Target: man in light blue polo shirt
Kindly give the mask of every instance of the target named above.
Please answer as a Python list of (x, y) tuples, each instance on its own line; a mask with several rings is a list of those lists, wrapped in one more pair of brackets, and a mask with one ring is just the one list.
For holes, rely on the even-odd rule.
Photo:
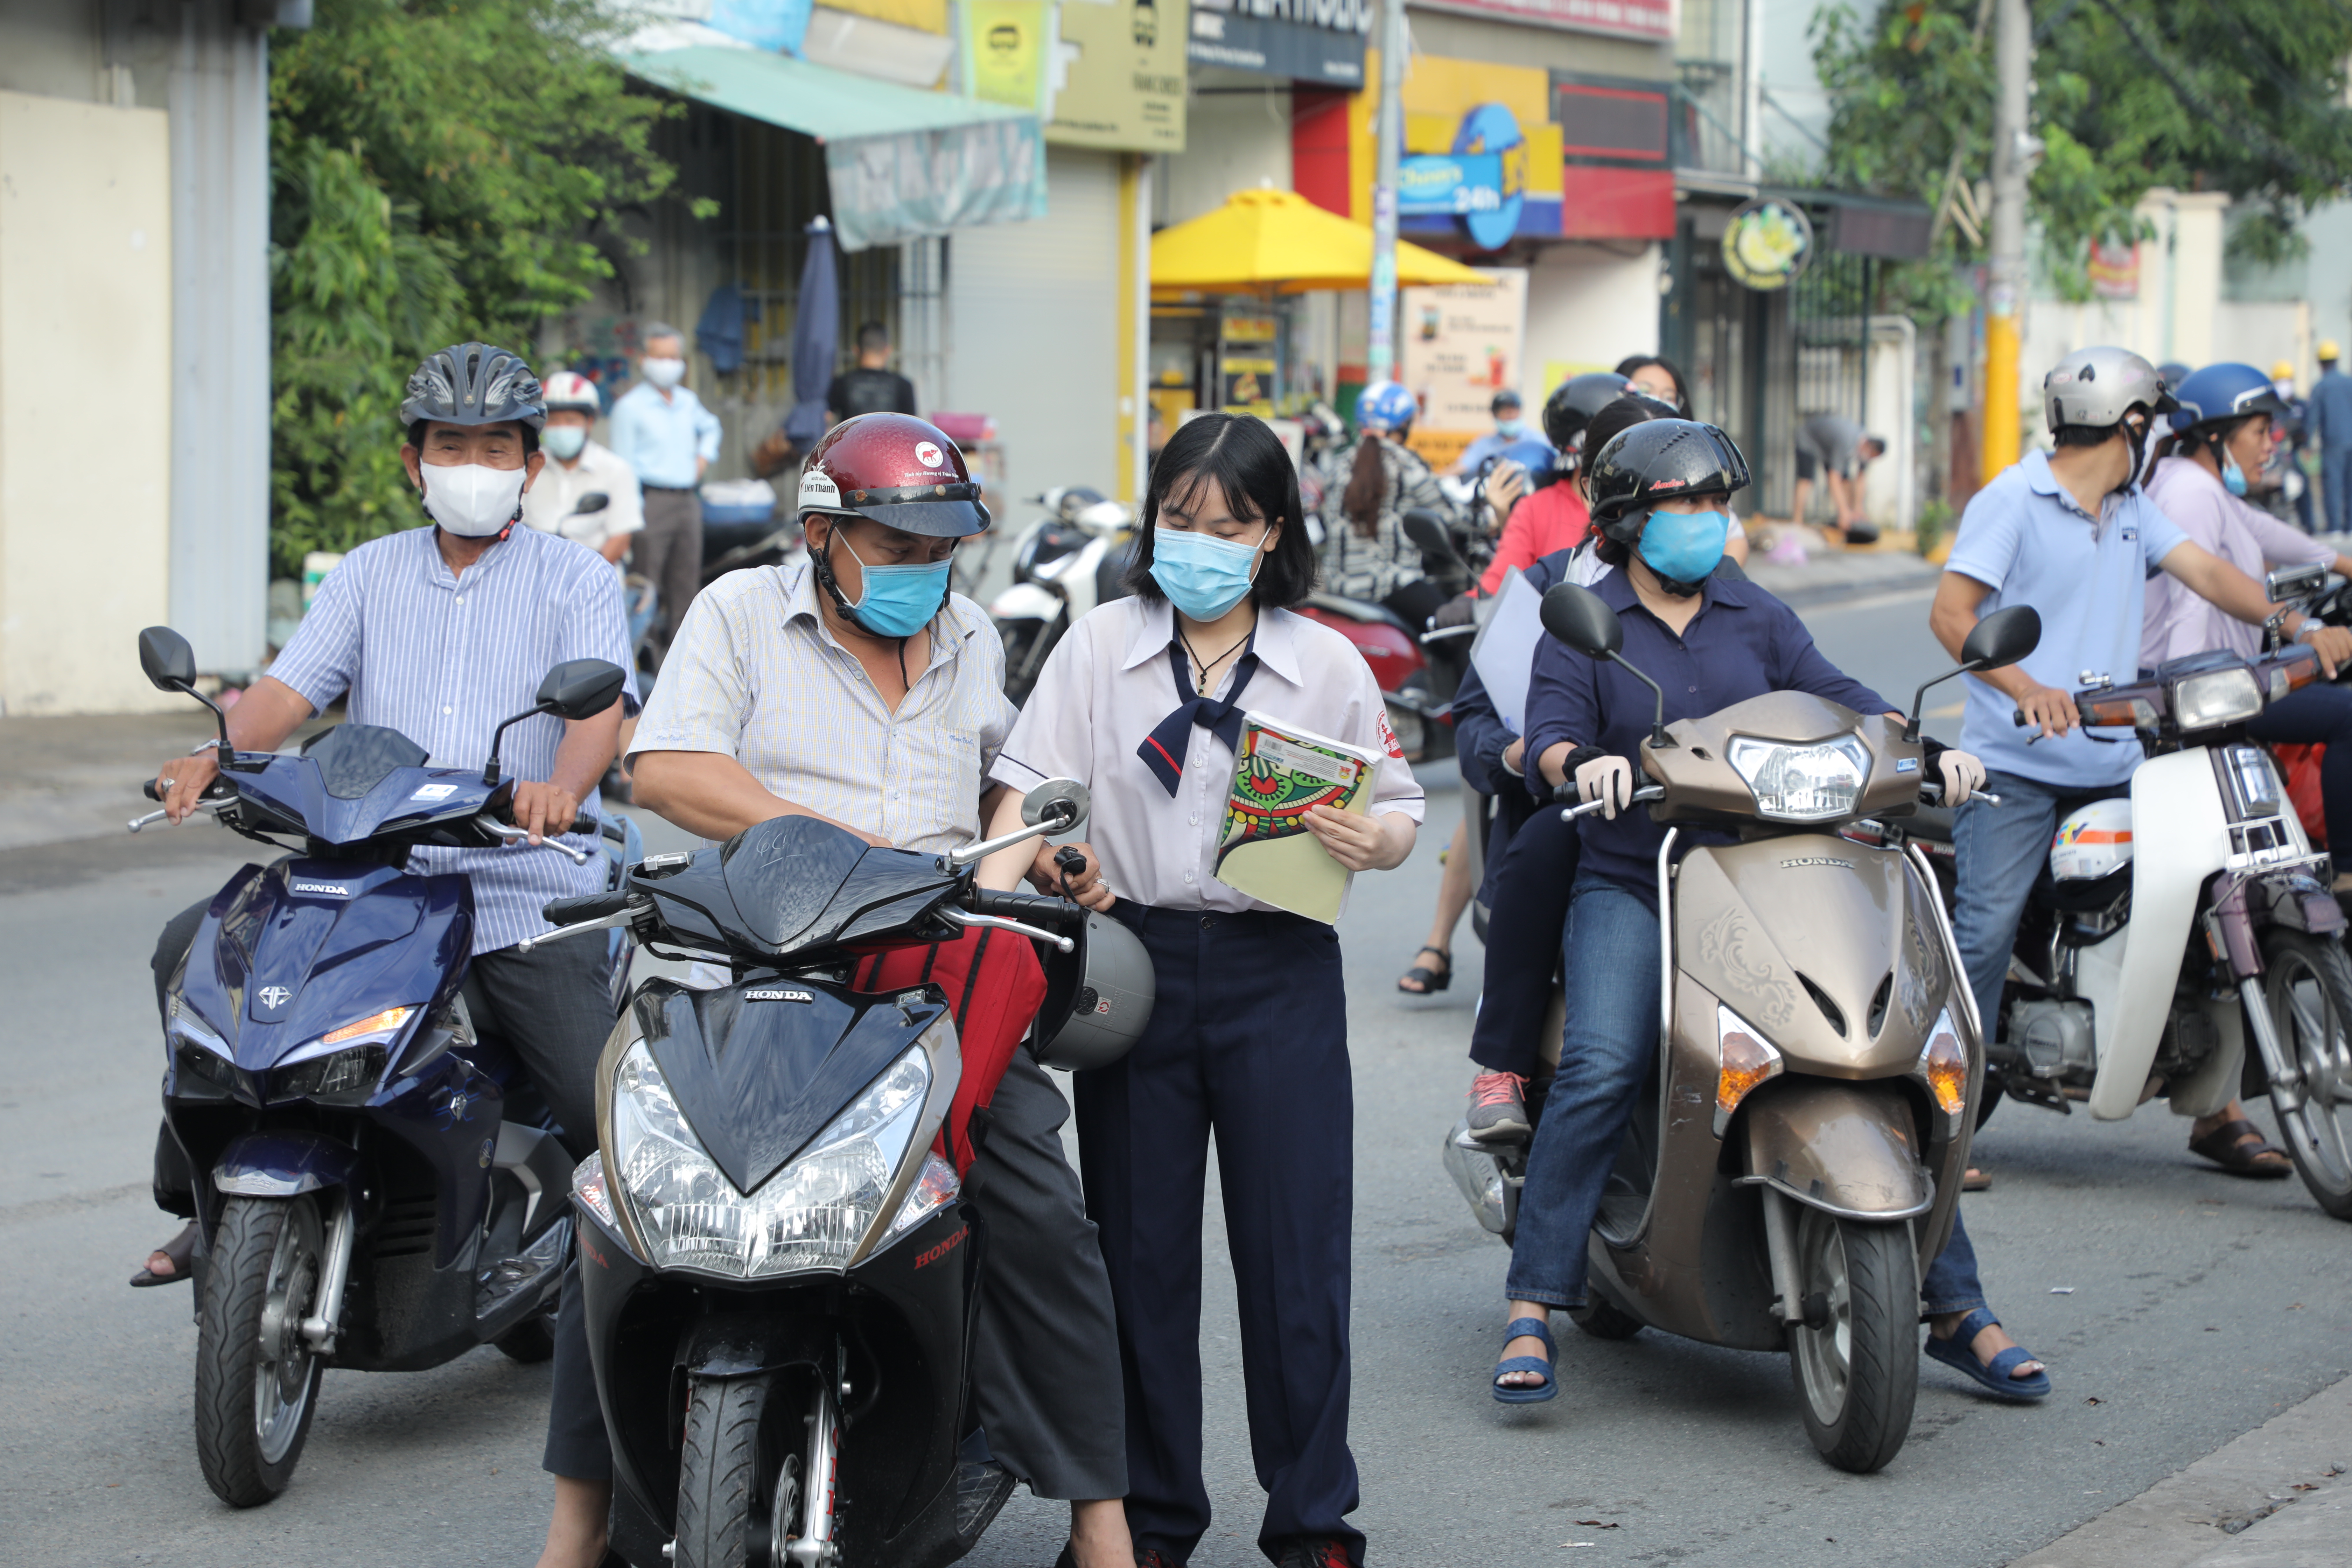
[(697, 487), (719, 453), (720, 422), (682, 382), (687, 369), (682, 334), (665, 322), (653, 322), (643, 330), (638, 384), (614, 401), (609, 419), (610, 448), (628, 463), (642, 484), (644, 527), (632, 547), (635, 570), (656, 584), (659, 613), (674, 635), (701, 583), (703, 517)]
[[(2044, 405), (2057, 450), (2031, 452), (1971, 500), (1931, 610), (1930, 627), (1954, 658), (1979, 616), (2012, 605), (2032, 605), (2042, 619), (2040, 647), (2021, 663), (1969, 678), (1960, 747), (1982, 760), (1998, 809), (1978, 801), (1961, 808), (1954, 827), (1958, 865), (1957, 939), (1981, 1017), (1992, 1028), (2017, 926), (2060, 819), (2085, 804), (2124, 794), (2144, 751), (2128, 732), (2099, 740), (2080, 729), (2072, 694), (2085, 673), (2109, 675), (2119, 684), (2137, 679), (2147, 578), (2159, 569), (2235, 618), (2262, 626), (2273, 611), (2255, 580), (2189, 540), (2137, 486), (2153, 419), (2178, 407), (2156, 368), (2126, 349), (2092, 348), (2067, 356), (2044, 380)], [(2300, 616), (2287, 616), (2289, 632), (2301, 633)]]

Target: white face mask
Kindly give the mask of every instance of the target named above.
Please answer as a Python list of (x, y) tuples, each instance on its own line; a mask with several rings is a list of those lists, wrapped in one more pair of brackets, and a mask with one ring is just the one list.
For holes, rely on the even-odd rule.
[(526, 473), (522, 468), (505, 470), (475, 464), (446, 466), (420, 465), (425, 483), (424, 503), (426, 510), (442, 528), (456, 535), (476, 539), (496, 535), (514, 519), (519, 509)]
[(686, 366), (683, 358), (661, 358), (648, 357), (642, 362), (642, 371), (646, 379), (656, 387), (665, 390), (677, 386), (682, 380)]

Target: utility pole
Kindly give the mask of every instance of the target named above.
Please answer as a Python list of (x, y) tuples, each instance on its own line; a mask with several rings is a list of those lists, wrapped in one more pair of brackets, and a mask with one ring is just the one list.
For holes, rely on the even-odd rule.
[(2028, 128), (2032, 42), (2028, 0), (1995, 0), (1995, 59), (1998, 93), (1992, 139), (1992, 203), (1987, 310), (1987, 353), (1981, 453), (1983, 479), (1988, 482), (2019, 459), (2021, 440), (2020, 379), (2021, 310), (2025, 280), (2024, 241), (2028, 175), (2038, 147)]
[(1407, 47), (1403, 0), (1381, 0), (1380, 30), (1381, 89), (1375, 121), (1376, 173), (1371, 195), (1373, 241), (1370, 270), (1366, 366), (1367, 381), (1374, 383), (1392, 378), (1394, 372), (1393, 331), (1396, 310), (1397, 188), (1403, 122), (1401, 97)]

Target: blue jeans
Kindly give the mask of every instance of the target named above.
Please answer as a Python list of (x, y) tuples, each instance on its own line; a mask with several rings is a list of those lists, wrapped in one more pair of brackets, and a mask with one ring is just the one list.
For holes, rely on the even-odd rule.
[(2340, 445), (2330, 442), (2322, 447), (2322, 477), (2325, 508), (2330, 532), (2352, 529), (2352, 444)]
[[(1507, 1297), (1566, 1309), (1586, 1304), (1587, 1239), (1635, 1103), (1650, 1072), (1659, 1034), (1659, 917), (1625, 886), (1586, 872), (1575, 882), (1563, 942), (1567, 1017), (1559, 1065), (1531, 1149), (1520, 1200)], [(1923, 1312), (1935, 1315), (1984, 1305), (1973, 1248), (1956, 1214), (1953, 1236), (1922, 1281)]]

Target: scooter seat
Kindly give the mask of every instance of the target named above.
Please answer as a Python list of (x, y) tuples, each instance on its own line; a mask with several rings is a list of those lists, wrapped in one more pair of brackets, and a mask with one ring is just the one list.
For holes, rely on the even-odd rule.
[(1306, 602), (1307, 605), (1363, 623), (1391, 625), (1412, 637), (1418, 637), (1417, 630), (1383, 605), (1323, 593), (1309, 595)]

